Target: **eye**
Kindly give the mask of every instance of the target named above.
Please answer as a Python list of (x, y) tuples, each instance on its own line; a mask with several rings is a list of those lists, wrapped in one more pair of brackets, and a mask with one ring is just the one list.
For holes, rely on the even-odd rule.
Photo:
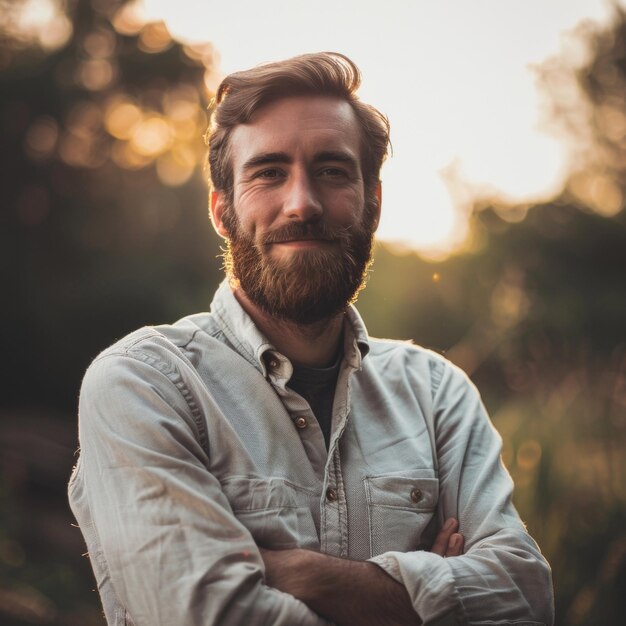
[(326, 167), (319, 172), (323, 177), (336, 178), (348, 178), (348, 173), (344, 170), (340, 168), (334, 167)]
[(254, 177), (264, 179), (277, 179), (283, 175), (281, 171), (277, 168), (267, 168), (256, 173)]

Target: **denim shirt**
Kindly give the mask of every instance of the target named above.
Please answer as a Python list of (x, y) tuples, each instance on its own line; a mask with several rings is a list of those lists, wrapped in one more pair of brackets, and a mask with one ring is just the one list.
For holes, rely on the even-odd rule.
[[(345, 315), (344, 350), (333, 407), (330, 449), (307, 402), (287, 386), (293, 364), (262, 336), (224, 281), (218, 289), (209, 312), (189, 316), (172, 325), (139, 329), (106, 350), (89, 366), (81, 389), (79, 412), (80, 457), (69, 483), (70, 503), (86, 542), (109, 626), (310, 625), (328, 624), (297, 599), (264, 584), (264, 566), (257, 546), (278, 549), (302, 547), (349, 559), (372, 560), (406, 588), (417, 612), (425, 624), (553, 624), (553, 604), (550, 568), (511, 505), (512, 482), (500, 459), (501, 440), (488, 419), (477, 392), (466, 376), (441, 356), (408, 343), (369, 339), (362, 321), (352, 306)], [(458, 517), (466, 548), (462, 556), (446, 558), (427, 551), (444, 519)]]

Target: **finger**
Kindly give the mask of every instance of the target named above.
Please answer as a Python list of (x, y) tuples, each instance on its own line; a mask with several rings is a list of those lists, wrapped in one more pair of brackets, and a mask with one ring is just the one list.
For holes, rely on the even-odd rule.
[(458, 528), (458, 521), (453, 518), (449, 518), (445, 523), (438, 533), (431, 549), (431, 552), (444, 556), (447, 551), (451, 536)]
[(458, 556), (462, 554), (464, 546), (464, 537), (459, 533), (454, 532), (450, 537), (450, 538), (445, 555), (447, 557)]

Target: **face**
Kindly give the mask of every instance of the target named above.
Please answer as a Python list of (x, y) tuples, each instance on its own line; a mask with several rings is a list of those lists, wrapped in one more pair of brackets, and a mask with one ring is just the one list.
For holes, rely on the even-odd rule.
[(269, 315), (301, 324), (313, 323), (332, 316), (343, 310), (362, 284), (371, 253), (372, 236), (378, 221), (381, 192), (378, 187), (367, 198), (361, 172), (360, 147), (360, 129), (354, 112), (347, 102), (329, 97), (289, 97), (260, 108), (249, 123), (236, 126), (230, 138), (230, 156), (233, 169), (233, 190), (232, 199), (218, 191), (212, 198), (213, 219), (218, 232), (228, 239), (227, 266), (250, 300)]

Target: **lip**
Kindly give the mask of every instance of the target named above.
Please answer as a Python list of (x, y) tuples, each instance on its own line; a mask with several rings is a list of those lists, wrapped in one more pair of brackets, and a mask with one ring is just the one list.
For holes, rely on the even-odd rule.
[(299, 239), (295, 240), (289, 240), (285, 241), (275, 242), (271, 245), (276, 245), (294, 248), (305, 248), (318, 247), (322, 245), (328, 245), (332, 243), (331, 241), (324, 239)]

